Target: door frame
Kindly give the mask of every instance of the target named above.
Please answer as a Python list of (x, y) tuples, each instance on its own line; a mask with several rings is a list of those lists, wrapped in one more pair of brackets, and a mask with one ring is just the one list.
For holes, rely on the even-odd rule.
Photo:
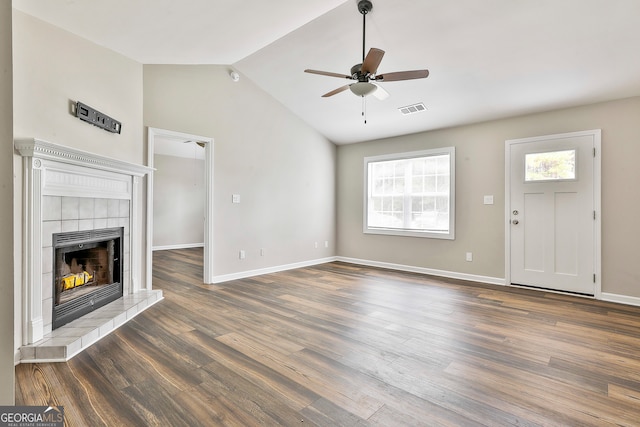
[[(154, 168), (155, 137), (164, 137), (180, 141), (195, 140), (205, 143), (205, 198), (204, 239), (203, 282), (208, 285), (214, 282), (214, 260), (213, 256), (214, 240), (214, 229), (213, 225), (214, 211), (214, 199), (213, 195), (214, 183), (214, 138), (151, 127), (147, 128), (147, 166)], [(153, 170), (149, 175), (147, 181), (147, 214), (146, 218), (147, 236), (147, 278), (151, 281), (152, 273), (153, 224)]]
[[(594, 224), (594, 270), (595, 268), (594, 299), (602, 299), (601, 238), (601, 145), (601, 129), (573, 132), (507, 140), (505, 142), (505, 209), (504, 213), (505, 233), (505, 284), (511, 287), (511, 232), (512, 228), (510, 225), (511, 221), (511, 175), (510, 171), (511, 165), (511, 146), (516, 144), (550, 140), (583, 136), (592, 136), (595, 149), (593, 160), (593, 181), (595, 219)], [(563, 293), (562, 291), (545, 290), (545, 291)]]

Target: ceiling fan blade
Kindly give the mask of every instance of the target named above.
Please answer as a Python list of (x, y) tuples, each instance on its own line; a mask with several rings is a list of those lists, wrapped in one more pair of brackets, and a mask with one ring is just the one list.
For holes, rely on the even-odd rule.
[(363, 74), (375, 74), (380, 63), (385, 53), (383, 50), (375, 48), (371, 48), (368, 53), (364, 60), (362, 65), (361, 70)]
[(308, 73), (321, 75), (325, 76), (336, 77), (341, 78), (352, 79), (352, 76), (337, 73), (329, 72), (322, 71), (309, 69), (305, 69), (304, 72)]
[(375, 81), (382, 81), (386, 82), (416, 79), (426, 78), (429, 74), (429, 70), (414, 70), (412, 71), (408, 71), (396, 72), (381, 74), (376, 76)]
[(372, 91), (372, 96), (382, 101), (387, 99), (390, 96), (388, 92), (379, 85), (375, 84), (374, 84), (377, 88), (373, 93)]
[(345, 91), (345, 90), (349, 89), (350, 85), (347, 85), (340, 87), (329, 92), (321, 96), (324, 97), (329, 97), (341, 92)]

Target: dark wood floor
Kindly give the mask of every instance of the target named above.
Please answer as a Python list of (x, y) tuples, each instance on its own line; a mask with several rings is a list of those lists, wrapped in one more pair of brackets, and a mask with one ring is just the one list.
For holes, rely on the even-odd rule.
[(154, 287), (163, 289), (166, 298), (67, 363), (17, 366), (17, 405), (63, 405), (69, 426), (213, 426), (217, 425), (352, 426), (477, 426), (577, 426), (640, 426), (640, 308), (548, 293), (468, 283), (338, 263), (327, 264), (208, 286), (201, 283), (202, 259), (200, 249), (155, 252), (154, 257)]

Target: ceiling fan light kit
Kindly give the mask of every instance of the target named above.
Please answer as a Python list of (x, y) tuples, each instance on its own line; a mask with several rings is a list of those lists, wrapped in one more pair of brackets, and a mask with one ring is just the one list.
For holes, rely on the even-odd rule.
[(351, 92), (358, 96), (367, 96), (377, 90), (377, 86), (371, 83), (367, 82), (358, 82), (353, 84), (349, 85)]
[(356, 82), (333, 90), (323, 95), (323, 97), (329, 97), (349, 89), (353, 93), (358, 96), (364, 97), (371, 94), (380, 93), (379, 99), (385, 99), (389, 94), (379, 86), (370, 82), (374, 81), (387, 82), (426, 78), (429, 74), (428, 70), (419, 70), (395, 72), (377, 75), (377, 70), (385, 53), (382, 49), (371, 48), (365, 57), (366, 23), (366, 15), (370, 13), (373, 7), (372, 1), (367, 0), (360, 0), (358, 3), (358, 10), (363, 16), (363, 32), (362, 55), (362, 62), (351, 67), (350, 74), (343, 74), (309, 69), (303, 70), (308, 73), (317, 74), (332, 77), (345, 78)]

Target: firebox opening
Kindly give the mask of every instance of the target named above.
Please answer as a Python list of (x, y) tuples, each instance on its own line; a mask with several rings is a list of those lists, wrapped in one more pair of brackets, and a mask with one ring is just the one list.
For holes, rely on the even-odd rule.
[(121, 259), (123, 228), (112, 228), (66, 233), (58, 233), (53, 235), (54, 257), (54, 280), (53, 329), (63, 325), (113, 301), (123, 295)]

